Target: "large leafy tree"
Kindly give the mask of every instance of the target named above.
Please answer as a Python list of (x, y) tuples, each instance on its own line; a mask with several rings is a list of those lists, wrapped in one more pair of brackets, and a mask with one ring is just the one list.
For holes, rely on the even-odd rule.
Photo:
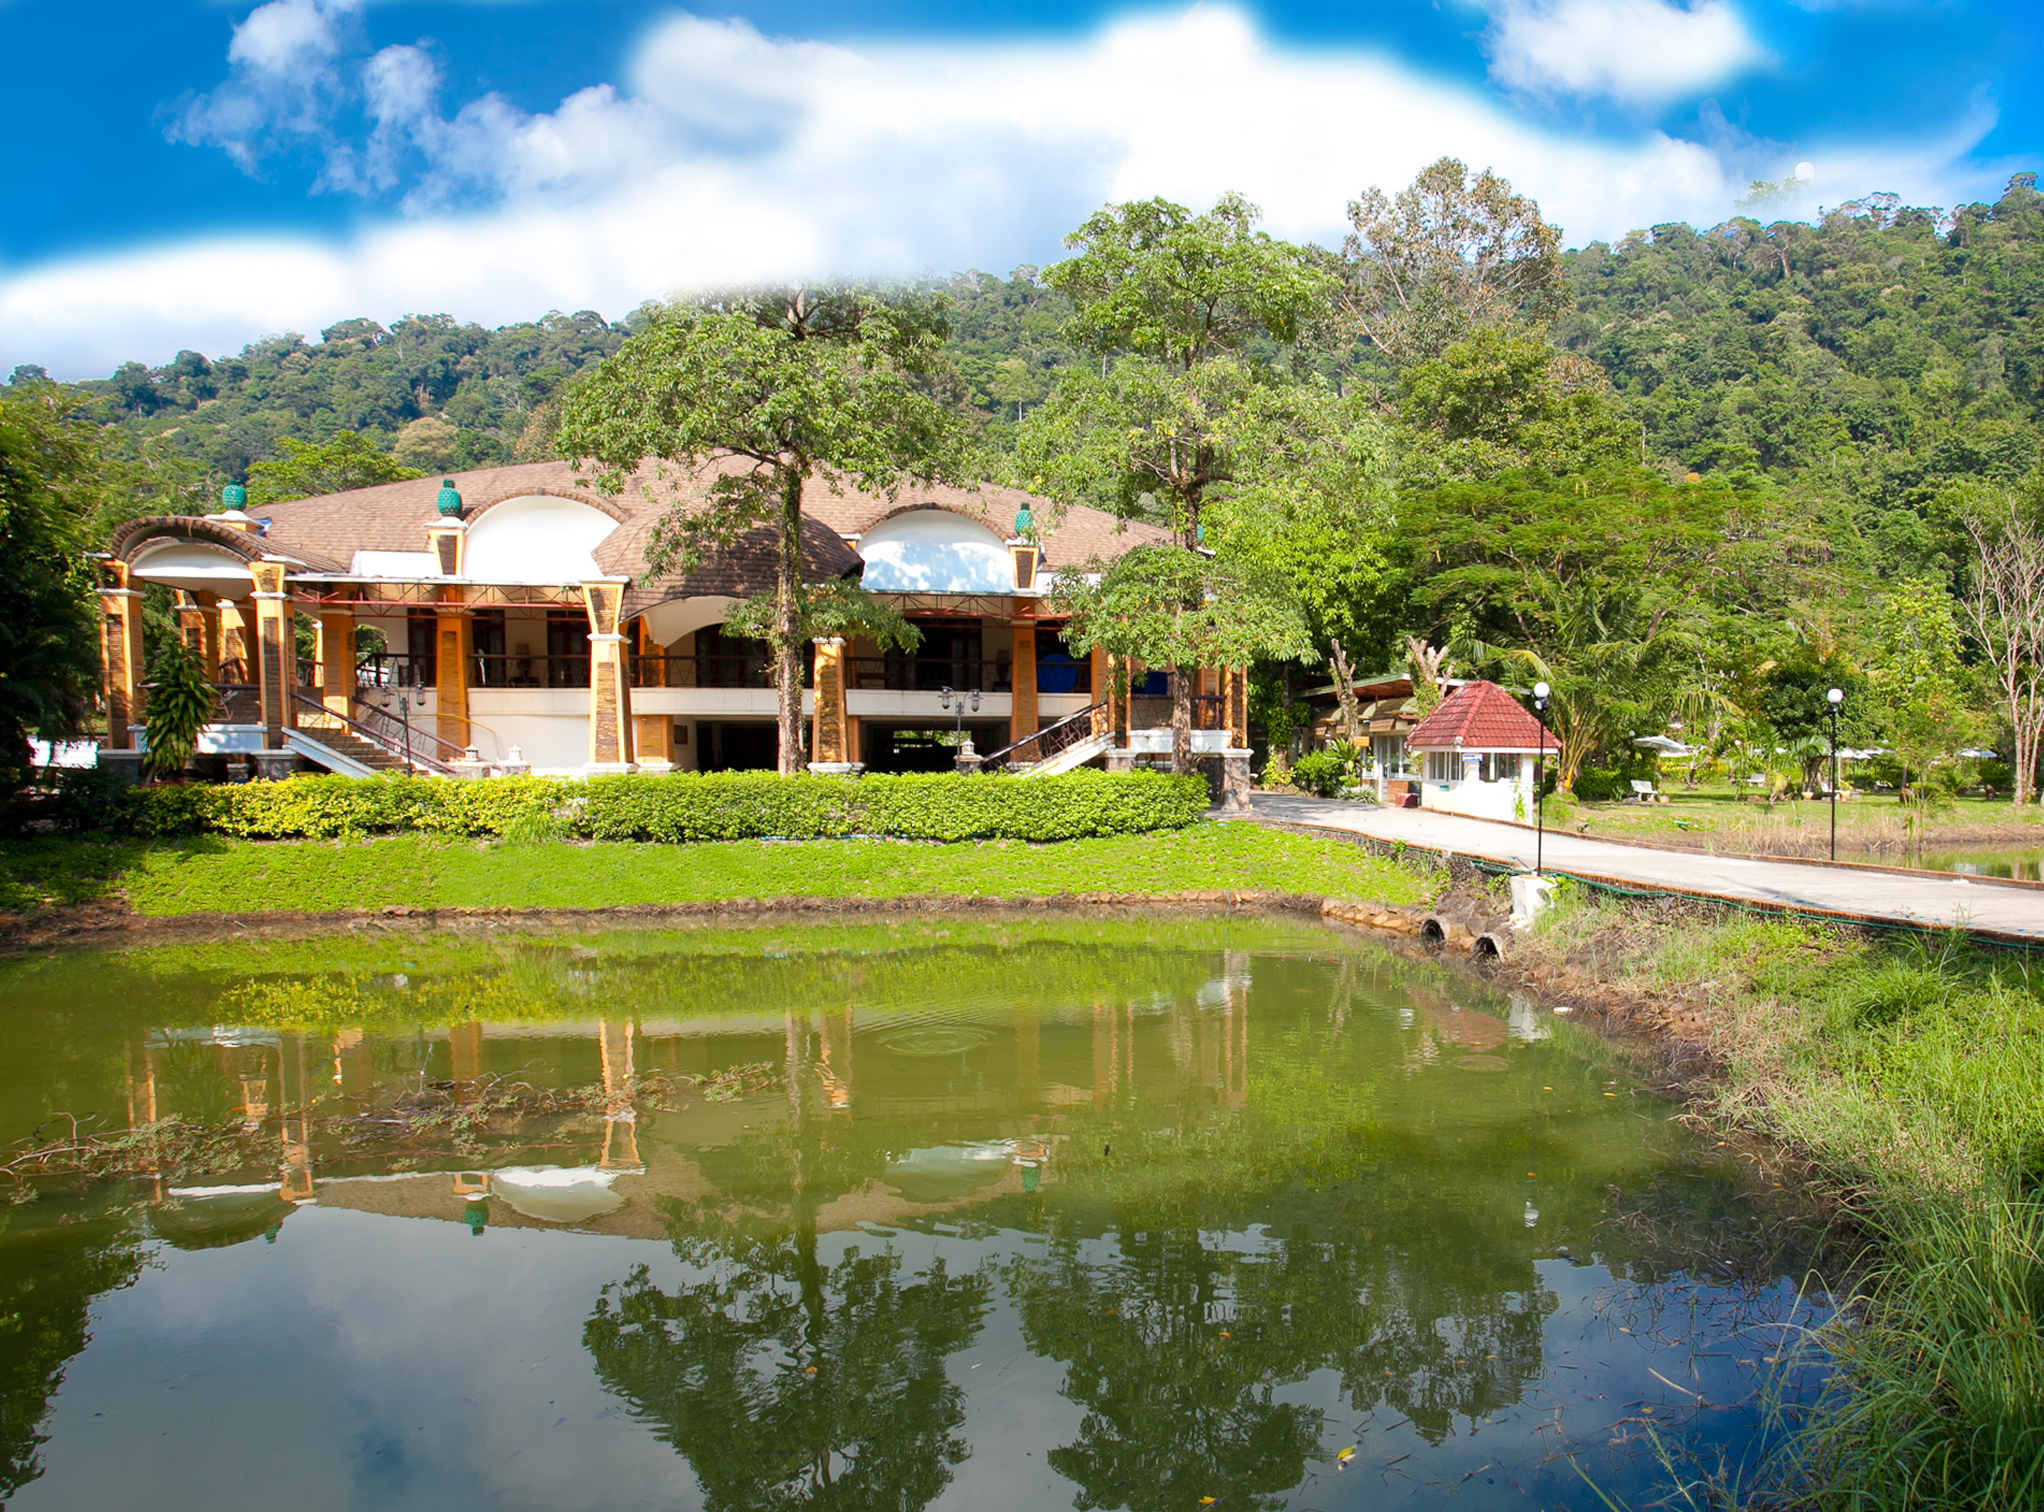
[(1352, 329), (1396, 362), (1427, 359), (1478, 330), (1517, 323), (1546, 324), (1567, 308), (1572, 299), (1560, 252), (1560, 230), (1544, 221), (1534, 200), (1514, 192), (1507, 180), (1487, 169), (1471, 177), (1464, 163), (1446, 156), (1422, 170), (1411, 185), (1390, 197), (1374, 185), (1348, 207), (1351, 230), (1343, 247), (1340, 307)]
[(1189, 547), (1200, 541), (1200, 512), (1210, 492), (1232, 478), (1232, 459), (1223, 433), (1227, 417), (1258, 378), (1243, 351), (1256, 337), (1290, 344), (1325, 305), (1328, 281), (1304, 250), (1255, 229), (1261, 213), (1239, 195), (1227, 194), (1204, 214), (1159, 199), (1104, 208), (1065, 240), (1075, 255), (1044, 270), (1043, 280), (1072, 302), (1068, 339), (1099, 359), (1100, 368), (1067, 368), (1055, 392), (1020, 427), (1017, 462), (1021, 481), (1062, 505), (1086, 503), (1167, 526)]
[(1076, 654), (1097, 648), (1171, 671), (1174, 772), (1191, 770), (1190, 672), (1201, 667), (1245, 666), (1257, 658), (1315, 659), (1310, 626), (1283, 577), (1258, 563), (1221, 561), (1205, 553), (1168, 545), (1137, 546), (1107, 566), (1061, 577), (1056, 606), (1073, 616), (1065, 638)]
[(1659, 728), (1691, 652), (1713, 633), (1717, 607), (1745, 597), (1744, 574), (1767, 545), (1754, 529), (1758, 501), (1722, 481), (1671, 482), (1651, 470), (1614, 468), (1572, 477), (1518, 470), (1491, 482), (1446, 485), (1409, 501), (1400, 526), (1413, 551), (1414, 607), (1440, 627), (1462, 661), (1544, 676), (1555, 688), (1549, 721), (1558, 745), (1557, 780), (1567, 791), (1591, 752), (1628, 728)]
[(779, 771), (793, 774), (801, 762), (801, 651), (812, 626), (801, 556), (802, 503), (812, 482), (890, 492), (904, 481), (958, 477), (964, 465), (963, 433), (955, 411), (932, 391), (944, 367), (945, 303), (940, 297), (903, 289), (789, 285), (681, 302), (653, 313), (645, 326), (568, 397), (555, 444), (563, 455), (600, 466), (599, 486), (615, 492), (649, 458), (693, 470), (709, 462), (736, 461), (711, 483), (706, 507), (677, 509), (658, 522), (650, 554), (654, 566), (677, 557), (686, 564), (760, 526), (771, 527), (777, 540), (775, 612), (764, 628), (779, 668)]
[[(1256, 229), (1260, 211), (1231, 193), (1202, 214), (1160, 199), (1106, 207), (1066, 239), (1074, 255), (1044, 271), (1043, 280), (1072, 303), (1067, 339), (1098, 358), (1099, 368), (1073, 367), (1018, 430), (1017, 480), (1062, 506), (1083, 503), (1167, 527), (1189, 553), (1204, 543), (1203, 511), (1236, 483), (1237, 449), (1230, 432), (1250, 427), (1255, 393), (1275, 379), (1247, 351), (1253, 341), (1292, 343), (1326, 306), (1328, 280), (1306, 251)], [(1118, 565), (1107, 582), (1073, 597), (1111, 631), (1086, 642), (1172, 669), (1174, 767), (1190, 767), (1190, 672), (1202, 666), (1241, 665), (1284, 644), (1310, 645), (1296, 610), (1277, 611), (1282, 578), (1267, 571), (1236, 575), (1145, 553)], [(1192, 626), (1229, 617), (1213, 598), (1245, 587), (1253, 576), (1258, 598), (1241, 606), (1245, 624), (1286, 628), (1274, 637), (1247, 635), (1233, 661), (1193, 650)], [(1141, 593), (1164, 595), (1141, 608)]]
[(2029, 498), (1986, 492), (1969, 500), (1964, 516), (1975, 545), (1971, 590), (1964, 603), (1966, 623), (1983, 653), (1982, 660), (2012, 739), (2013, 800), (2020, 804), (2037, 797), (2037, 766), (2044, 747), (2044, 489), (2036, 489)]
[(1395, 578), (1386, 551), (1395, 516), (1391, 433), (1359, 391), (1344, 395), (1317, 381), (1308, 384), (1258, 387), (1232, 413), (1226, 435), (1237, 461), (1234, 483), (1213, 506), (1214, 542), (1222, 560), (1254, 565), (1280, 580), (1308, 621), (1315, 649), (1328, 657), (1351, 741), (1361, 736), (1353, 686), (1358, 654), (1382, 655), (1390, 639)]
[(10, 791), (28, 778), (31, 737), (59, 738), (76, 734), (83, 724), (98, 684), (97, 610), (85, 551), (88, 537), (78, 485), (95, 467), (91, 435), (34, 398), (0, 400), (0, 784)]

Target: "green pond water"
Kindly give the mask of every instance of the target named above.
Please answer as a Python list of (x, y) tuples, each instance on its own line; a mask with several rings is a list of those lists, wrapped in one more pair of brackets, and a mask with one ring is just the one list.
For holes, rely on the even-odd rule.
[(299, 943), (240, 942), (0, 962), (0, 1135), (24, 1148), (99, 1138), (93, 1171), (50, 1174), (0, 1204), (0, 1491), (18, 1508), (709, 1509), (1583, 1507), (1653, 1496), (1660, 1448), (1701, 1465), (1763, 1453), (1769, 1392), (1794, 1402), (1821, 1383), (1787, 1348), (1815, 1320), (1793, 1214), (1628, 1077), (1572, 1022), (1331, 930), (1250, 918), (952, 922), (549, 937), (373, 934)]

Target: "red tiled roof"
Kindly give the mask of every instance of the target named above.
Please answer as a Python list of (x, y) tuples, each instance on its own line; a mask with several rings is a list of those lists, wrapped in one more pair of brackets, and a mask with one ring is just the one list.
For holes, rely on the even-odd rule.
[[(1453, 749), (1459, 744), (1465, 750), (1535, 751), (1540, 747), (1541, 731), (1538, 720), (1499, 686), (1486, 680), (1458, 687), (1406, 735), (1409, 749)], [(1546, 744), (1553, 746), (1553, 737), (1549, 736)]]

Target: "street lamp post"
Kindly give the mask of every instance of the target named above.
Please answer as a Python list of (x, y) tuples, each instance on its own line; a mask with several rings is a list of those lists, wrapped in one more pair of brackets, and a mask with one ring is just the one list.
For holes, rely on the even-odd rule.
[(955, 698), (959, 707), (959, 722), (955, 731), (960, 740), (965, 740), (965, 701), (970, 698), (973, 703), (973, 713), (979, 713), (979, 689), (974, 689), (968, 693), (964, 691), (954, 691), (947, 685), (936, 699), (939, 709), (949, 709)]
[(412, 755), (412, 745), (409, 721), (409, 713), (410, 703), (408, 694), (400, 692), (399, 705), (403, 730), (405, 773), (407, 777), (413, 776)]
[(1534, 805), (1536, 817), (1536, 857), (1535, 876), (1541, 875), (1544, 843), (1544, 815), (1541, 807), (1544, 784), (1544, 749), (1546, 737), (1544, 715), (1552, 689), (1546, 681), (1539, 681), (1533, 687), (1535, 711), (1540, 727), (1540, 736), (1536, 753), (1536, 766), (1534, 790)]
[(1829, 719), (1831, 766), (1830, 801), (1830, 860), (1836, 861), (1836, 822), (1839, 776), (1837, 734), (1839, 709), (1844, 695), (1841, 689), (1833, 686), (1826, 693)]

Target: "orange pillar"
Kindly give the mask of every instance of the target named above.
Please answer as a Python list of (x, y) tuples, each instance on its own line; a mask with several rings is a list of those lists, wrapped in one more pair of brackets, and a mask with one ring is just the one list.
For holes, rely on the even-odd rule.
[(116, 586), (100, 589), (102, 673), (108, 726), (107, 748), (126, 751), (136, 748), (131, 728), (144, 722), (145, 710), (141, 595), (127, 586), (126, 564), (115, 564)]
[(622, 582), (584, 582), (581, 590), (590, 627), (590, 705), (589, 770), (630, 770), (634, 763), (633, 735), (629, 681), (621, 622)]
[(283, 751), (285, 731), (295, 728), (295, 702), (297, 671), (295, 628), (291, 599), (284, 589), (284, 563), (262, 560), (249, 566), (255, 587), (256, 644), (254, 657), (266, 751)]
[[(1013, 629), (1011, 722), (1009, 740), (1011, 744), (1036, 733), (1039, 727), (1035, 641), (1036, 623), (1033, 617), (1015, 620)], [(1022, 759), (1035, 760), (1033, 753), (1019, 753)]]

